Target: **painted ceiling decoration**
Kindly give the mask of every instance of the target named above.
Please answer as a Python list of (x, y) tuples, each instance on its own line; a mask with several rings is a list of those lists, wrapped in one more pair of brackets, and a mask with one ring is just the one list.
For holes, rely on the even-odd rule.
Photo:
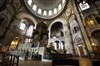
[(59, 15), (63, 10), (67, 2), (67, 0), (24, 0), (24, 2), (26, 6), (29, 10), (29, 11), (35, 15), (36, 16), (43, 19), (51, 19)]

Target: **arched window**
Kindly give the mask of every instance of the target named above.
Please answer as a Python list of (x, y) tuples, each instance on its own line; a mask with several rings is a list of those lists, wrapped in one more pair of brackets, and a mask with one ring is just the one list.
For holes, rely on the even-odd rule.
[(100, 41), (100, 30), (96, 30), (92, 32), (92, 38), (93, 36), (96, 40)]
[(39, 8), (38, 11), (39, 15), (40, 14), (42, 13), (42, 9)]
[(18, 26), (21, 30), (25, 30), (26, 25), (24, 24), (26, 23), (21, 22)]
[(48, 13), (49, 16), (52, 15), (52, 10), (49, 10), (49, 15)]
[(31, 6), (32, 2), (32, 0), (29, 0), (27, 1), (30, 6)]
[(38, 7), (34, 4), (32, 8), (35, 12), (37, 8)]
[(77, 32), (77, 28), (75, 26), (74, 28), (75, 34)]
[(47, 11), (45, 10), (43, 13), (43, 15), (47, 16), (45, 15), (47, 15)]
[(58, 9), (59, 10), (61, 10), (62, 6), (63, 5), (59, 4)]
[(53, 12), (54, 12), (55, 15), (57, 12), (57, 8), (55, 8)]
[(34, 27), (31, 25), (28, 29), (26, 33), (27, 36), (32, 37), (32, 35)]

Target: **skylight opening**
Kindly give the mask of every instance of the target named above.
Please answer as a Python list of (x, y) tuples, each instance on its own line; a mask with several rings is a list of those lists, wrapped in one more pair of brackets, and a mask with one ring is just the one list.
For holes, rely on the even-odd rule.
[(54, 9), (54, 14), (58, 13), (57, 12), (57, 8)]
[(45, 15), (47, 15), (47, 11), (45, 10), (43, 13), (43, 15), (47, 16)]
[(30, 6), (31, 6), (32, 2), (32, 0), (29, 0), (27, 1)]
[(52, 10), (49, 10), (49, 11), (48, 15), (51, 16), (52, 14)]
[(39, 8), (38, 11), (39, 14), (42, 14), (42, 9)]
[(59, 4), (58, 9), (59, 10), (61, 10), (62, 7), (61, 4)]
[(35, 12), (37, 8), (38, 7), (34, 4), (32, 8)]

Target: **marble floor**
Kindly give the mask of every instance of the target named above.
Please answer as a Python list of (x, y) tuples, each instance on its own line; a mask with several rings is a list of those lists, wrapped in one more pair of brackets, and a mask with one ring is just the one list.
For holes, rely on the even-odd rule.
[[(52, 66), (52, 62), (48, 62), (36, 60), (31, 60), (23, 61), (25, 60), (20, 60), (19, 62), (19, 66)], [(76, 58), (74, 59), (78, 59), (80, 63), (80, 66), (92, 66), (91, 61), (91, 59), (87, 58)]]

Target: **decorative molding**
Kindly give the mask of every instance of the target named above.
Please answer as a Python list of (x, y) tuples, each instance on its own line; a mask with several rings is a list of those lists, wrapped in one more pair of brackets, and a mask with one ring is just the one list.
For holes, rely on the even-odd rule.
[(20, 7), (21, 5), (21, 4), (20, 0), (13, 0), (12, 3), (13, 3), (13, 7), (16, 9)]

